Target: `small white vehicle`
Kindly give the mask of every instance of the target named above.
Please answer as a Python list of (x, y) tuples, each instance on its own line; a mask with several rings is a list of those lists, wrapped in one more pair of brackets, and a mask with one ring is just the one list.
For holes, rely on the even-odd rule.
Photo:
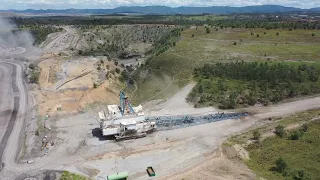
[(35, 161), (33, 160), (28, 160), (27, 163), (29, 164), (31, 164)]

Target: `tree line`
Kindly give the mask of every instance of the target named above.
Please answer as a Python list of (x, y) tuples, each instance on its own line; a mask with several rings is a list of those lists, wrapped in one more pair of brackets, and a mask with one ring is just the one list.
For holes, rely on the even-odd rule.
[(218, 105), (222, 108), (226, 109), (258, 104), (259, 103), (266, 105), (270, 103), (275, 103), (283, 100), (287, 98), (292, 98), (298, 96), (315, 94), (320, 92), (320, 84), (319, 79), (320, 71), (319, 67), (305, 64), (277, 62), (249, 62), (237, 61), (237, 62), (209, 64), (194, 70), (194, 75), (198, 82), (197, 86), (192, 91), (189, 96), (190, 100), (195, 102), (199, 105)]
[(142, 16), (124, 16), (120, 18), (115, 16), (114, 18), (110, 17), (106, 18), (102, 17), (90, 17), (92, 16), (85, 17), (81, 16), (81, 17), (72, 16), (74, 17), (66, 16), (44, 17), (30, 17), (26, 18), (22, 17), (15, 17), (11, 19), (15, 24), (20, 25), (30, 25), (34, 24), (43, 25), (85, 25), (110, 25), (133, 24), (153, 24), (176, 25), (184, 25), (201, 24), (202, 21), (197, 20), (179, 19), (173, 19), (169, 20), (166, 16), (154, 15), (146, 15)]
[(320, 29), (320, 22), (316, 21), (311, 21), (313, 22), (307, 21), (287, 20), (279, 21), (281, 20), (274, 20), (262, 19), (258, 20), (246, 19), (223, 19), (225, 20), (220, 20), (212, 21), (208, 22), (209, 25), (218, 27), (223, 28), (229, 27), (236, 28), (264, 28), (268, 30), (271, 29), (291, 29), (289, 30), (296, 29), (310, 29), (308, 30), (316, 29)]

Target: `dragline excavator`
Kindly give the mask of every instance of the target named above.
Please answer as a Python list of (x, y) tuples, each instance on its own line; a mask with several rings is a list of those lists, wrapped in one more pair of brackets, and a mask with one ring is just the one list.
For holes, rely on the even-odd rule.
[(121, 90), (119, 95), (120, 99), (120, 105), (108, 105), (105, 111), (99, 112), (100, 124), (100, 129), (103, 136), (115, 136), (116, 140), (120, 140), (127, 139), (145, 137), (148, 132), (154, 130), (156, 127), (156, 122), (154, 121), (146, 120), (145, 115), (142, 109), (141, 105), (134, 107), (131, 104), (129, 100), (125, 95)]

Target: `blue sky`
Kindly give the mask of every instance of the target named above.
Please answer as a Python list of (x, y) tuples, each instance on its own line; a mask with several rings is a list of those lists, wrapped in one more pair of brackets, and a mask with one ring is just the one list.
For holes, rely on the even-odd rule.
[(112, 8), (120, 6), (135, 6), (162, 5), (174, 7), (181, 6), (248, 6), (253, 5), (274, 4), (288, 6), (292, 7), (307, 8), (320, 7), (320, 0), (0, 0), (3, 3), (0, 3), (0, 9), (26, 9), (30, 8), (35, 9), (49, 9), (47, 8), (55, 9), (78, 8), (84, 9), (93, 8), (101, 8), (105, 9)]

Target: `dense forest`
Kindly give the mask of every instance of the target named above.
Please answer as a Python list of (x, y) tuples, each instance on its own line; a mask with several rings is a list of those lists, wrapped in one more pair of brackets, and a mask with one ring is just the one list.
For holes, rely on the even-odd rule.
[(192, 91), (189, 96), (189, 100), (195, 102), (197, 106), (208, 106), (219, 105), (220, 108), (227, 109), (232, 109), (237, 107), (252, 106), (258, 103), (265, 105), (281, 101), (287, 98), (291, 98), (304, 95), (311, 95), (320, 92), (320, 81), (319, 83), (320, 68), (317, 66), (298, 63), (287, 63), (265, 62), (245, 62), (240, 62), (222, 63), (212, 64), (208, 64), (200, 68), (195, 69), (194, 74), (198, 82), (197, 86)]

